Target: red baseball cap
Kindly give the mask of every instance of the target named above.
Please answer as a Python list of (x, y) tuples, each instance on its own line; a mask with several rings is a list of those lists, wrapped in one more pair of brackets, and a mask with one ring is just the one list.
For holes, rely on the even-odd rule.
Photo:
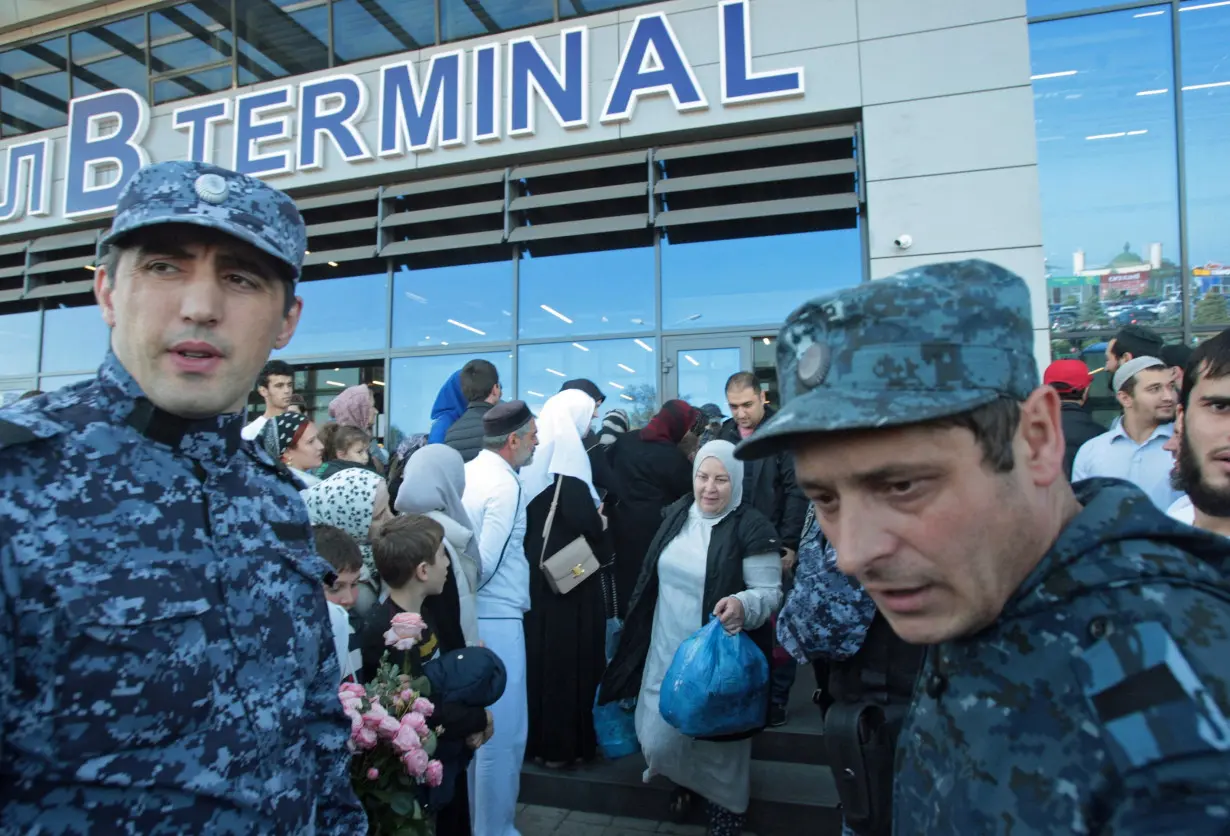
[(1052, 362), (1047, 368), (1044, 374), (1043, 383), (1052, 386), (1063, 392), (1072, 391), (1082, 391), (1088, 388), (1092, 382), (1092, 376), (1086, 364), (1078, 359), (1064, 359)]

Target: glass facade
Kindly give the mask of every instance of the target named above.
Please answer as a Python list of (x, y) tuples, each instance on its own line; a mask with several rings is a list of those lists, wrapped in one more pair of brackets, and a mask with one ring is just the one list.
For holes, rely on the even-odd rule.
[(48, 308), (44, 314), (43, 324), (41, 370), (44, 374), (82, 371), (97, 368), (106, 355), (110, 340), (110, 330), (102, 319), (99, 307), (95, 305), (88, 306)]
[(196, 0), (170, 3), (138, 15), (93, 23), (68, 35), (24, 44), (0, 53), (0, 136), (8, 137), (66, 125), (69, 99), (121, 87), (135, 90), (159, 104), (330, 68), (356, 61), (415, 50), (457, 40), (487, 36), (532, 25), (647, 3), (654, 0), (341, 0), (237, 0)]
[[(784, 317), (808, 297), (864, 281), (866, 271), (853, 164), (845, 174), (833, 175), (826, 164), (854, 160), (856, 127), (844, 125), (744, 137), (734, 152), (727, 141), (689, 141), (687, 152), (656, 158), (653, 149), (624, 149), (618, 162), (599, 156), (504, 168), (403, 185), (390, 183), (374, 197), (303, 201), (310, 253), (297, 291), (305, 306), (295, 338), (274, 355), (295, 365), (310, 408), (318, 417), (333, 394), (356, 381), (380, 387), (385, 441), (430, 429), (432, 403), (448, 377), (473, 357), (487, 358), (499, 368), (506, 398), (522, 397), (536, 410), (570, 378), (591, 378), (607, 395), (602, 411), (622, 407), (637, 424), (649, 420), (678, 367), (680, 394), (722, 404), (722, 385), (748, 353), (725, 345), (775, 331)], [(452, 40), (637, 5), (619, 0), (273, 0), (259, 3), (181, 0), (0, 53), (0, 110), (5, 134), (63, 124), (70, 96), (122, 86), (149, 92), (155, 102), (170, 102)], [(108, 332), (76, 266), (52, 283), (32, 272), (18, 280), (37, 297), (0, 307), (0, 392), (52, 389), (90, 377), (107, 350)], [(700, 344), (717, 334), (725, 347), (711, 350)], [(816, 196), (846, 198), (828, 203), (805, 201)], [(731, 184), (711, 175), (736, 172)], [(350, 220), (362, 231), (338, 230)]]
[(599, 412), (600, 416), (613, 408), (623, 408), (634, 420), (634, 424), (642, 424), (656, 411), (658, 370), (659, 362), (655, 339), (648, 337), (641, 339), (580, 341), (526, 345), (519, 347), (517, 397), (526, 401), (532, 411), (538, 412), (549, 397), (557, 393), (564, 382), (571, 379), (585, 378), (594, 382), (607, 397)]
[(1230, 169), (1221, 132), (1230, 114), (1230, 75), (1223, 57), (1230, 30), (1230, 4), (1195, 0), (1111, 4), (1073, 0), (1029, 0), (1030, 39), (1053, 356), (1098, 356), (1116, 329), (1133, 322), (1155, 329), (1169, 341), (1193, 341), (1230, 323), (1223, 285), (1230, 283), (1230, 246), (1223, 231), (1230, 219)]

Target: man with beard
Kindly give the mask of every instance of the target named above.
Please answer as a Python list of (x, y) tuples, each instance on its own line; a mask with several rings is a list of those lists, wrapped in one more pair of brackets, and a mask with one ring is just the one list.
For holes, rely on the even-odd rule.
[[(1195, 350), (1185, 370), (1176, 433), (1179, 447), (1174, 485), (1185, 492), (1194, 514), (1192, 522), (1195, 526), (1225, 536), (1230, 536), (1230, 329), (1205, 342)], [(1171, 515), (1176, 516), (1177, 509), (1172, 506)]]
[(1077, 453), (1072, 472), (1072, 483), (1095, 477), (1124, 479), (1140, 487), (1160, 510), (1165, 511), (1179, 496), (1169, 483), (1173, 460), (1164, 447), (1173, 434), (1176, 402), (1172, 371), (1157, 357), (1137, 357), (1119, 366), (1113, 377), (1113, 387), (1124, 412), (1109, 431), (1086, 442)]

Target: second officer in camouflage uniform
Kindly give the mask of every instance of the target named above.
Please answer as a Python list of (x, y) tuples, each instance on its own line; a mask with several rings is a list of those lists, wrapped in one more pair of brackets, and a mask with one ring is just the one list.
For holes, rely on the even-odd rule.
[(139, 170), (122, 194), (113, 226), (104, 238), (94, 287), (112, 342), (97, 378), (0, 411), (0, 656), (8, 666), (0, 678), (0, 834), (361, 834), (366, 820), (350, 786), (346, 744), (350, 729), (336, 697), (339, 674), (321, 583), (330, 568), (314, 554), (307, 515), (291, 476), (240, 436), (245, 398), (271, 350), (288, 344), (302, 307), (293, 294), (305, 248), (304, 224), (290, 197), (251, 178), (199, 163), (167, 162)]
[(1028, 290), (1021, 279), (982, 261), (924, 267), (809, 302), (786, 320), (777, 347), (782, 408), (775, 420), (742, 444), (738, 456), (766, 455), (784, 444), (794, 451), (799, 484), (811, 498), (843, 571), (859, 579), (897, 635), (930, 647), (897, 749), (892, 829), (899, 834), (1221, 834), (1230, 832), (1230, 590), (1226, 582), (1226, 540), (1170, 521), (1134, 485), (1112, 480), (1087, 480), (1074, 491), (1063, 476), (1064, 445), (1058, 395), (1038, 380)]

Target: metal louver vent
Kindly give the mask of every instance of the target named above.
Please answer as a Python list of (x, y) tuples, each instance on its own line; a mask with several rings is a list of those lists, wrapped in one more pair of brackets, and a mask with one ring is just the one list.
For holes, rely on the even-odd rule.
[(442, 251), (469, 251), (461, 260), (486, 260), (482, 255), (491, 247), (503, 247), (505, 240), (505, 205), (507, 197), (504, 169), (444, 178), (426, 180), (385, 188), (383, 192), (384, 211), (381, 229), (383, 240), (379, 255), (399, 257), (410, 266), (436, 266), (440, 261)]
[(93, 288), (93, 273), (85, 268), (95, 265), (97, 244), (102, 228), (95, 228), (59, 235), (47, 236), (33, 240), (28, 249), (27, 285), (24, 298), (31, 299), (68, 296), (91, 293)]
[(654, 225), (665, 229), (669, 240), (676, 243), (819, 229), (849, 228), (855, 225), (859, 205), (854, 126), (838, 126), (727, 140), (696, 143), (659, 149), (654, 153), (659, 176), (653, 191), (660, 202)]
[[(601, 249), (652, 245), (649, 194), (649, 151), (639, 150), (567, 161), (514, 167), (509, 171), (510, 198), (509, 205), (510, 220), (509, 241), (522, 244), (534, 256), (552, 255), (584, 249)], [(592, 236), (602, 236), (602, 243), (596, 246)]]

